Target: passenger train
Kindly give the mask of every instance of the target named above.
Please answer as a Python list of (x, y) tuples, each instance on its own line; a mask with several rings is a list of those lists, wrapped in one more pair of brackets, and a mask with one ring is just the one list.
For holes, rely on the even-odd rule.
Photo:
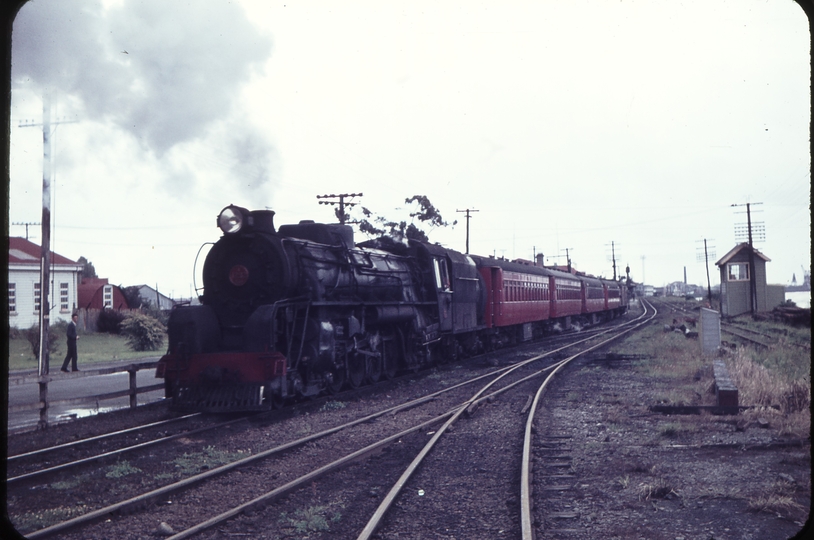
[(159, 362), (155, 376), (164, 379), (166, 395), (177, 408), (205, 411), (252, 411), (282, 406), (287, 400), (354, 388), (438, 363), (617, 317), (627, 309), (628, 290), (625, 283), (545, 267), (535, 263), (469, 255), (434, 244), (386, 237), (355, 244), (353, 229), (347, 225), (304, 221), (275, 228), (273, 210), (248, 210), (231, 204), (220, 212), (216, 222), (223, 234), (207, 254), (203, 268), (203, 290), (199, 305), (178, 306), (171, 312), (168, 324), (169, 349)]

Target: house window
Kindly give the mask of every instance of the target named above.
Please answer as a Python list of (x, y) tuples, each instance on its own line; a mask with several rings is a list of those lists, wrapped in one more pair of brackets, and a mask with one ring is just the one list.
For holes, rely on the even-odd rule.
[(749, 272), (749, 263), (728, 263), (727, 269), (728, 281), (747, 281), (750, 279)]
[(34, 283), (34, 311), (39, 313), (41, 306), (41, 283)]
[(113, 308), (113, 287), (110, 285), (105, 285), (103, 292), (103, 308)]
[(8, 290), (9, 314), (16, 313), (16, 283), (8, 283)]
[(69, 283), (65, 282), (60, 282), (60, 310), (63, 312), (67, 312), (69, 309)]

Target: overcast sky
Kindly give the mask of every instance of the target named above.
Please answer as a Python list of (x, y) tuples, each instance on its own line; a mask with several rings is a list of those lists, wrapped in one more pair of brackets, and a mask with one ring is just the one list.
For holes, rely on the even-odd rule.
[[(706, 286), (702, 240), (709, 240), (712, 284), (719, 282), (715, 261), (736, 245), (735, 226), (746, 222), (744, 203), (753, 203), (752, 221), (765, 226), (765, 241), (755, 244), (768, 258), (768, 281), (785, 284), (810, 266), (810, 37), (805, 12), (792, 0), (612, 1), (302, 1), (38, 0), (23, 6), (13, 26), (10, 223), (42, 221), (42, 127), (18, 124), (42, 122), (42, 94), (51, 93), (52, 120), (77, 120), (53, 128), (53, 249), (72, 260), (84, 256), (114, 285), (149, 284), (176, 298), (192, 294), (194, 262), (200, 246), (221, 236), (214, 219), (229, 204), (276, 210), (276, 225), (307, 219), (334, 221), (331, 207), (318, 205), (316, 195), (363, 192), (360, 204), (391, 219), (406, 219), (405, 197), (426, 195), (454, 227), (429, 232), (431, 240), (464, 252), (467, 232), (461, 209), (476, 209), (470, 223), (470, 253), (529, 259), (542, 251), (550, 263), (564, 263), (567, 248), (577, 269), (610, 278), (612, 241), (620, 268), (630, 265), (632, 279), (659, 286), (683, 279)], [(10, 225), (11, 236), (25, 236), (25, 226)], [(39, 244), (41, 232), (33, 225), (29, 237)]]

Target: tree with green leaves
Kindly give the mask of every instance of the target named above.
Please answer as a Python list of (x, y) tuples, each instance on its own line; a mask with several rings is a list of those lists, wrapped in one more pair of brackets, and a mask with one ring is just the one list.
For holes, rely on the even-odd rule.
[(120, 288), (127, 303), (129, 308), (134, 309), (142, 307), (149, 307), (149, 301), (146, 302), (141, 298), (138, 286), (132, 286), (124, 287), (120, 285)]
[[(376, 237), (386, 235), (399, 239), (412, 239), (426, 242), (430, 242), (428, 234), (438, 227), (456, 226), (457, 220), (450, 223), (444, 220), (440, 212), (425, 195), (416, 195), (405, 199), (405, 204), (412, 205), (409, 215), (410, 220), (392, 221), (381, 215), (377, 215), (366, 207), (361, 207), (362, 218), (354, 221), (360, 231), (370, 237)], [(423, 227), (429, 227), (426, 231), (417, 225), (416, 221)]]
[(80, 256), (77, 262), (84, 267), (83, 268), (81, 275), (82, 278), (96, 278), (97, 276), (96, 270), (91, 262), (83, 256)]

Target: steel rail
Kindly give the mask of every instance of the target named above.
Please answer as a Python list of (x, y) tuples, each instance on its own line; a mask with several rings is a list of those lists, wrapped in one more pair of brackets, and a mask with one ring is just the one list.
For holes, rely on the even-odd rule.
[[(278, 446), (251, 456), (212, 469), (126, 500), (87, 513), (30, 533), (27, 537), (31, 539), (46, 538), (58, 533), (96, 520), (124, 509), (148, 503), (164, 496), (187, 488), (236, 468), (307, 443), (387, 414), (393, 414), (433, 400), (439, 395), (505, 371), (495, 382), (510, 372), (537, 360), (595, 338), (597, 336), (593, 335), (537, 356), (503, 368), (498, 369), (414, 400), (366, 416), (358, 419)], [(428, 421), (430, 425), (436, 423), (447, 415), (453, 414), (460, 410), (456, 408), (441, 417)], [(470, 404), (471, 400), (460, 407), (461, 413)], [(421, 424), (410, 430), (419, 429), (425, 424)], [(233, 515), (229, 513), (225, 520)], [(361, 459), (358, 455), (353, 459)]]
[[(124, 509), (137, 506), (181, 490), (234, 469), (332, 434), (387, 414), (393, 414), (433, 400), (440, 394), (451, 390), (456, 387), (450, 387), (442, 390), (405, 403), (388, 408), (341, 425), (337, 426), (294, 440), (245, 458), (226, 464), (137, 496), (87, 513), (33, 532), (28, 534), (28, 539), (46, 538), (69, 529), (91, 522)], [(455, 386), (469, 384), (469, 380)], [(487, 376), (482, 374), (479, 378)]]
[(264, 504), (284, 495), (297, 488), (304, 486), (326, 474), (335, 471), (348, 464), (363, 458), (375, 452), (381, 448), (398, 440), (405, 436), (438, 423), (448, 416), (458, 413), (464, 408), (462, 406), (376, 442), (330, 463), (285, 484), (275, 489), (190, 528), (171, 536), (166, 540), (181, 540), (225, 521), (252, 507)]
[(34, 471), (13, 477), (7, 478), (6, 483), (8, 485), (24, 480), (28, 480), (40, 476), (54, 473), (97, 461), (106, 458), (119, 455), (128, 452), (149, 447), (157, 444), (164, 443), (180, 438), (215, 429), (247, 420), (253, 416), (247, 416), (192, 430), (152, 440), (96, 455), (91, 456), (59, 465)]
[[(540, 400), (546, 387), (559, 370), (575, 359), (585, 354), (612, 342), (648, 323), (655, 317), (657, 312), (654, 307), (653, 315), (649, 318), (634, 325), (629, 328), (562, 361), (553, 369), (540, 386), (535, 395), (526, 422), (521, 465), (521, 484), (520, 488), (521, 506), (521, 531), (523, 540), (534, 540), (533, 522), (531, 516), (531, 488), (530, 483), (531, 441), (535, 414)], [(645, 310), (640, 318), (644, 318), (647, 313), (647, 304)]]
[(186, 415), (152, 423), (94, 436), (32, 451), (20, 454), (13, 455), (6, 458), (7, 463), (20, 459), (67, 448), (91, 442), (95, 442), (103, 439), (125, 434), (160, 426), (201, 415), (201, 413), (193, 413)]
[(462, 405), (436, 432), (403, 473), (390, 490), (358, 536), (356, 540), (369, 540), (377, 530), (387, 512), (409, 479), (440, 438), (451, 425), (457, 421), (464, 412), (470, 412), (483, 400), (489, 399), (506, 391), (515, 386), (540, 375), (546, 371), (561, 365), (566, 361), (557, 362), (485, 396), (483, 394), (490, 388), (504, 377), (520, 368), (560, 351), (594, 339), (599, 335), (614, 331), (606, 330), (577, 341), (570, 344), (523, 361), (504, 368), (504, 372), (485, 385)]
[[(503, 368), (497, 369), (407, 403), (404, 407), (417, 405), (425, 401), (429, 401), (444, 393), (495, 375), (499, 375), (466, 402), (441, 415), (388, 437), (341, 458), (288, 483), (218, 515), (168, 538), (168, 540), (179, 540), (191, 536), (225, 521), (253, 507), (260, 506), (284, 495), (324, 475), (334, 471), (351, 462), (361, 459), (400, 438), (428, 426), (436, 424), (445, 418), (452, 416), (436, 433), (431, 441), (425, 447), (416, 459), (418, 461), (426, 455), (440, 436), (483, 392), (508, 374), (530, 363), (565, 349), (594, 338), (595, 335), (573, 343)], [(496, 395), (519, 383), (514, 383), (482, 398), (483, 400)], [(403, 474), (402, 487), (417, 466), (417, 464)], [(523, 379), (523, 381), (539, 375), (554, 366), (548, 366), (542, 370)], [(397, 491), (395, 485), (388, 495), (394, 500)]]

